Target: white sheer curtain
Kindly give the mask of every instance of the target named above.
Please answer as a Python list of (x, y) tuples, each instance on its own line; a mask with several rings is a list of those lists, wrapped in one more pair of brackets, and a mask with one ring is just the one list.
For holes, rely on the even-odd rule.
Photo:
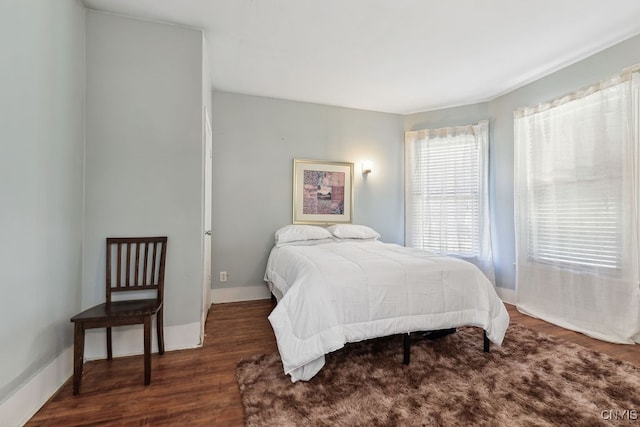
[(640, 342), (640, 303), (638, 229), (638, 73), (630, 70), (570, 95), (536, 107), (519, 109), (514, 113), (515, 155), (516, 266), (517, 277), (516, 292), (517, 307), (521, 311), (573, 330), (607, 341), (626, 343)]
[(405, 132), (405, 235), (406, 245), (461, 258), (473, 263), (481, 269), (491, 282), (495, 284), (495, 277), (491, 247), (488, 199), (488, 120), (472, 125)]

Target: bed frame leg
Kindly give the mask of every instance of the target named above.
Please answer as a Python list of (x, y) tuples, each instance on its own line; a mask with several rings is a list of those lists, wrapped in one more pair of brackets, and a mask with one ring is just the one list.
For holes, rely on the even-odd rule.
[[(408, 365), (410, 362), (410, 333), (405, 333), (407, 334), (403, 334), (403, 348), (404, 352), (403, 357), (403, 364)], [(483, 331), (483, 351), (486, 353), (490, 352), (490, 341), (487, 336), (486, 331)]]
[(403, 350), (404, 348), (403, 364), (408, 365), (410, 362), (410, 333), (407, 333), (403, 335)]

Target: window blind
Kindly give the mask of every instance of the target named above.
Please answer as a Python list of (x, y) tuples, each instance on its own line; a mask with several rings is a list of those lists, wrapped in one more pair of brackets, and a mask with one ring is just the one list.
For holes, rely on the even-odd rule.
[(409, 207), (411, 216), (417, 224), (411, 236), (411, 245), (443, 254), (467, 257), (477, 257), (480, 252), (479, 244), (480, 176), (479, 145), (473, 135), (464, 134), (455, 136), (422, 140), (417, 143), (415, 154), (415, 168), (412, 203)]
[(567, 197), (560, 200), (551, 200), (548, 189), (534, 189), (536, 202), (532, 204), (532, 215), (536, 219), (529, 222), (528, 252), (531, 257), (543, 262), (594, 268), (617, 269), (621, 267), (622, 234), (619, 201), (610, 196), (577, 198)]
[(495, 273), (491, 246), (488, 193), (488, 121), (484, 120), (471, 125), (405, 132), (405, 244), (440, 254), (462, 258), (476, 265), (491, 282), (495, 284)]
[(600, 269), (603, 274), (621, 268), (623, 249), (624, 202), (621, 173), (624, 160), (620, 142), (623, 138), (624, 127), (613, 108), (621, 103), (623, 93), (618, 85), (611, 85), (517, 120), (523, 122), (527, 131), (521, 135), (521, 142), (526, 143), (528, 194), (527, 213), (527, 253), (530, 260), (565, 267), (573, 267), (583, 269)]

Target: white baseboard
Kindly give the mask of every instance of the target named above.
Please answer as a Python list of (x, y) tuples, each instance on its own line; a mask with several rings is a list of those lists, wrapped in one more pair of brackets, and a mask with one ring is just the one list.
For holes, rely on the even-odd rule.
[[(23, 426), (73, 374), (73, 345), (63, 351), (60, 355), (46, 366), (0, 405), (0, 426)], [(201, 346), (200, 339), (200, 322), (194, 322), (189, 324), (164, 327), (165, 351), (194, 348)], [(143, 353), (143, 347), (142, 326), (113, 328), (113, 346), (114, 356), (123, 356)], [(85, 360), (106, 358), (106, 340), (104, 330), (88, 330), (85, 335)], [(153, 351), (157, 352), (157, 341), (153, 337)], [(152, 332), (155, 336), (155, 327)]]
[(24, 425), (72, 374), (73, 368), (73, 346), (67, 348), (55, 359), (47, 365), (27, 382), (10, 397), (0, 405), (0, 425), (5, 426), (20, 426)]
[(265, 299), (270, 299), (270, 291), (266, 285), (258, 285), (256, 286), (249, 286), (241, 287), (212, 289), (211, 295), (213, 304), (245, 301), (249, 301)]
[[(130, 326), (118, 327), (112, 329), (113, 350), (113, 356), (116, 357), (143, 354), (143, 329), (142, 325), (134, 325)], [(199, 322), (194, 322), (189, 324), (164, 327), (165, 351), (179, 350), (193, 348), (201, 346), (200, 337), (201, 331)], [(106, 333), (104, 329), (97, 329), (93, 330), (87, 330), (85, 334), (85, 360), (93, 360), (106, 358)], [(152, 332), (152, 352), (158, 352), (155, 323)]]
[(496, 287), (496, 291), (499, 297), (506, 303), (510, 304), (515, 305), (516, 297), (515, 290), (506, 288)]

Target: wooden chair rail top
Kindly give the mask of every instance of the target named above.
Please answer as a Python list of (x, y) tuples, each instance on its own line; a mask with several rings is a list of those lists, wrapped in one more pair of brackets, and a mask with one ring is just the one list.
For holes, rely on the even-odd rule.
[(108, 243), (135, 243), (158, 242), (167, 242), (167, 236), (159, 236), (157, 237), (135, 237), (131, 238), (127, 237), (108, 237), (107, 240)]
[(162, 302), (156, 299), (142, 299), (136, 300), (116, 301), (109, 304), (103, 303), (90, 308), (72, 317), (70, 322), (80, 322), (100, 320), (112, 317), (131, 317), (133, 318), (155, 314), (162, 306)]
[(124, 285), (119, 286), (115, 283), (112, 283), (110, 286), (112, 292), (129, 291), (142, 291), (158, 289), (159, 288), (159, 284), (147, 285), (128, 285), (130, 286)]

